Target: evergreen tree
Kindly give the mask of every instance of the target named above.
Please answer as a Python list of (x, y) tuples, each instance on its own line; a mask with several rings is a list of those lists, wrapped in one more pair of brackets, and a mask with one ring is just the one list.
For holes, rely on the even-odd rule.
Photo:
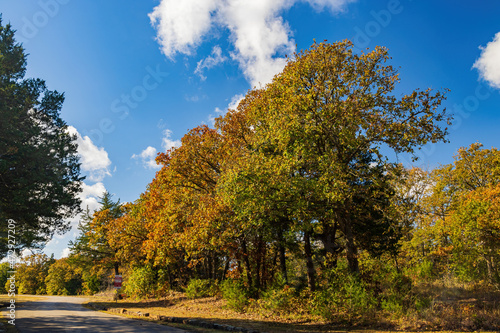
[(26, 55), (22, 46), (15, 41), (14, 32), (10, 25), (3, 26), (0, 17), (0, 205), (0, 255), (7, 253), (7, 219), (16, 221), (16, 238), (18, 251), (25, 247), (40, 248), (56, 233), (61, 234), (69, 230), (68, 218), (79, 212), (81, 202), (77, 195), (81, 190), (80, 166), (77, 152), (76, 137), (68, 133), (66, 123), (59, 117), (65, 94), (48, 90), (44, 81), (40, 79), (25, 78), (26, 66)]
[(69, 244), (72, 253), (71, 262), (77, 262), (86, 267), (99, 270), (103, 269), (114, 268), (115, 274), (119, 274), (119, 262), (116, 249), (109, 244), (108, 233), (113, 224), (114, 220), (122, 216), (123, 214), (122, 206), (119, 201), (113, 201), (110, 193), (106, 191), (99, 201), (101, 205), (100, 209), (91, 214), (88, 208), (79, 224), (80, 236), (73, 242)]

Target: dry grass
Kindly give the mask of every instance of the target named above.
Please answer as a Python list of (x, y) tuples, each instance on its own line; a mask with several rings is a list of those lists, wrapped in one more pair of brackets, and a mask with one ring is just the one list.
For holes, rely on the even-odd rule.
[[(433, 300), (430, 307), (419, 312), (412, 312), (403, 317), (395, 318), (382, 314), (378, 317), (375, 325), (360, 327), (345, 326), (323, 321), (318, 317), (307, 315), (304, 311), (300, 313), (282, 313), (278, 315), (274, 313), (253, 307), (247, 313), (240, 313), (226, 308), (224, 300), (214, 297), (203, 298), (192, 300), (185, 297), (183, 293), (173, 292), (166, 297), (157, 299), (139, 300), (128, 299), (112, 301), (112, 293), (105, 293), (92, 297), (92, 302), (104, 305), (109, 308), (124, 308), (131, 312), (147, 312), (153, 315), (158, 315), (196, 319), (272, 333), (281, 333), (288, 332), (292, 333), (347, 332), (361, 332), (365, 333), (403, 331), (450, 332), (476, 331), (491, 332), (500, 332), (500, 292), (477, 285), (471, 284), (462, 284), (452, 281), (442, 281), (433, 283), (419, 285), (416, 289), (418, 293)], [(168, 324), (199, 333), (217, 333), (222, 331), (179, 324)], [(25, 301), (38, 301), (40, 296), (16, 296), (16, 304)], [(0, 297), (0, 302), (8, 302), (9, 298), (5, 295)], [(18, 332), (10, 325), (6, 325), (10, 333)]]
[[(133, 312), (148, 312), (152, 315), (158, 315), (196, 319), (272, 333), (339, 332), (387, 332), (398, 331), (455, 332), (469, 331), (500, 332), (500, 293), (472, 285), (439, 282), (432, 284), (422, 285), (417, 288), (418, 292), (433, 299), (430, 307), (418, 313), (414, 312), (403, 317), (395, 318), (382, 314), (369, 326), (362, 326), (354, 327), (325, 322), (318, 317), (301, 313), (283, 313), (278, 315), (268, 311), (260, 311), (254, 308), (245, 313), (236, 312), (226, 308), (224, 300), (214, 297), (209, 297), (192, 300), (187, 298), (181, 293), (172, 293), (168, 296), (160, 299), (137, 300), (127, 299), (114, 302), (110, 295), (102, 295), (95, 298), (94, 303), (99, 303), (109, 308), (123, 308)], [(198, 332), (211, 332), (202, 329)]]
[(406, 324), (407, 328), (424, 328), (426, 327), (439, 330), (475, 331), (480, 330), (493, 331), (500, 332), (500, 291), (496, 291), (481, 285), (470, 283), (461, 283), (448, 279), (418, 286), (419, 293), (427, 296), (433, 299), (432, 303), (430, 307), (403, 319)]

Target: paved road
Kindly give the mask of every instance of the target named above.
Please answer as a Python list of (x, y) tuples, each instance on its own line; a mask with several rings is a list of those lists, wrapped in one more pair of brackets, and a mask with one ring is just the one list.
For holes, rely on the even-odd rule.
[(16, 310), (16, 326), (21, 333), (64, 332), (78, 333), (119, 332), (129, 333), (148, 332), (186, 332), (186, 331), (171, 327), (104, 313), (93, 311), (85, 308), (80, 304), (86, 301), (84, 298), (77, 297), (45, 296), (36, 301), (28, 302), (22, 302), (21, 306)]

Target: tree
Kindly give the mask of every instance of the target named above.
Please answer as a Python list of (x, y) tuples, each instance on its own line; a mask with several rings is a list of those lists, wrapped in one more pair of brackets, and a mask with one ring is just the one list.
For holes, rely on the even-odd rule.
[[(280, 179), (270, 183), (280, 184), (288, 190), (275, 193), (275, 200), (285, 202), (293, 198), (287, 212), (303, 235), (305, 256), (308, 264), (310, 287), (314, 289), (314, 268), (312, 264), (311, 239), (318, 229), (329, 242), (344, 249), (352, 272), (359, 271), (357, 255), (359, 248), (377, 252), (394, 249), (399, 237), (398, 224), (386, 211), (394, 194), (390, 170), (396, 168), (382, 152), (382, 147), (397, 153), (414, 153), (416, 149), (429, 142), (445, 141), (447, 130), (442, 123), (451, 123), (445, 111), (439, 109), (444, 97), (443, 91), (417, 90), (398, 98), (394, 93), (398, 78), (397, 72), (392, 66), (384, 64), (389, 60), (387, 49), (379, 47), (368, 53), (355, 54), (349, 40), (333, 44), (319, 43), (296, 55), (295, 60), (289, 61), (282, 73), (278, 74), (269, 85), (252, 93), (252, 98), (245, 105), (249, 127), (253, 133), (249, 145), (252, 156), (258, 156), (251, 161), (262, 161), (269, 166), (268, 174), (278, 175)], [(249, 183), (257, 181), (250, 178)]]
[(20, 294), (46, 294), (46, 286), (45, 281), (50, 267), (55, 261), (52, 254), (51, 258), (45, 254), (37, 253), (24, 257), (21, 261), (16, 270), (16, 283), (18, 283), (18, 290)]
[(122, 205), (122, 215), (114, 220), (112, 226), (107, 229), (106, 238), (110, 247), (117, 250), (115, 257), (119, 260), (117, 261), (127, 263), (130, 265), (138, 265), (143, 263), (147, 255), (142, 249), (143, 244), (147, 240), (147, 236), (149, 232), (147, 228), (146, 221), (143, 215), (143, 206), (140, 199), (134, 203), (130, 203)]
[[(56, 233), (60, 234), (69, 230), (68, 218), (79, 212), (80, 200), (77, 195), (81, 190), (80, 166), (77, 154), (76, 138), (67, 132), (67, 125), (60, 117), (60, 112), (64, 99), (64, 94), (48, 90), (44, 81), (40, 79), (24, 78), (26, 70), (26, 57), (23, 47), (15, 42), (14, 33), (10, 25), (3, 26), (0, 18), (0, 197), (0, 220), (13, 219), (16, 223), (16, 238), (18, 251), (25, 247), (40, 248)], [(0, 254), (4, 256), (8, 248), (6, 223), (2, 222), (0, 226)]]
[[(151, 236), (146, 243), (150, 255), (156, 253), (156, 264), (168, 262), (180, 263), (179, 256), (183, 256), (190, 266), (202, 277), (215, 279), (221, 276), (220, 267), (227, 249), (228, 236), (225, 231), (231, 230), (228, 224), (230, 213), (216, 195), (216, 187), (226, 156), (221, 135), (216, 131), (205, 126), (200, 126), (193, 129), (182, 138), (182, 146), (173, 150), (160, 154), (157, 158), (157, 162), (163, 166), (149, 187), (147, 193), (143, 196), (146, 216)], [(171, 238), (170, 242), (158, 242), (158, 240), (165, 237)]]
[(82, 271), (81, 267), (76, 267), (68, 262), (68, 258), (61, 258), (53, 263), (48, 270), (45, 280), (47, 294), (52, 295), (75, 295), (81, 292), (82, 288)]
[(450, 217), (450, 223), (449, 227), (450, 239), (453, 245), (453, 253), (456, 265), (470, 277), (476, 277), (484, 278), (489, 282), (494, 284), (500, 287), (500, 191), (500, 184), (497, 184), (476, 189), (460, 197), (457, 204)]
[(118, 252), (119, 249), (110, 244), (108, 234), (113, 231), (116, 219), (123, 215), (123, 208), (119, 201), (113, 201), (110, 193), (106, 191), (99, 200), (101, 207), (91, 215), (89, 210), (83, 216), (78, 228), (80, 230), (80, 234), (74, 242), (70, 242), (71, 258), (71, 262), (79, 262), (80, 264), (98, 271), (104, 269), (114, 268), (115, 274), (119, 274), (119, 270), (120, 262)]
[(415, 258), (425, 258), (432, 262), (438, 271), (442, 273), (449, 271), (464, 279), (483, 279), (496, 284), (500, 283), (500, 272), (499, 268), (500, 252), (499, 240), (500, 234), (500, 226), (498, 222), (500, 183), (500, 152), (497, 148), (483, 149), (481, 144), (476, 143), (466, 148), (461, 148), (454, 157), (454, 162), (435, 169), (429, 176), (429, 194), (421, 199), (420, 206), (420, 217), (418, 227), (414, 232), (409, 247), (413, 249), (410, 254)]
[(11, 265), (7, 262), (5, 262), (0, 264), (0, 294), (5, 294), (8, 292), (6, 288), (5, 287), (7, 283), (8, 279), (11, 275), (10, 273), (9, 275), (9, 271), (11, 271), (10, 266)]

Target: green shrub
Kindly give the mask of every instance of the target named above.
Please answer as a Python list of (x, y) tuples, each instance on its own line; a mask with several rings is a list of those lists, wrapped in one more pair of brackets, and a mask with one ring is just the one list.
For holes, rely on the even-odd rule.
[(94, 274), (90, 275), (90, 274), (84, 277), (83, 290), (86, 295), (93, 295), (99, 292), (100, 291), (101, 283), (99, 276), (98, 276)]
[(45, 286), (41, 285), (43, 286), (38, 287), (38, 289), (36, 291), (36, 295), (45, 295), (47, 294)]
[(295, 288), (286, 285), (280, 288), (273, 288), (269, 289), (262, 293), (261, 298), (259, 304), (264, 308), (271, 311), (280, 313), (284, 312), (287, 313), (295, 310), (300, 302), (299, 301), (296, 296), (296, 292)]
[(428, 259), (425, 258), (415, 267), (418, 279), (422, 281), (429, 281), (433, 279), (434, 275), (434, 265), (432, 261)]
[(9, 290), (5, 288), (5, 284), (6, 286), (8, 281), (8, 286), (10, 286), (10, 281), (7, 279), (12, 275), (7, 272), (11, 270), (10, 268), (10, 264), (7, 262), (5, 262), (0, 264), (0, 294), (6, 294)]
[(313, 294), (311, 302), (311, 312), (320, 316), (328, 320), (338, 320), (352, 322), (357, 319), (367, 317), (373, 310), (376, 304), (376, 300), (361, 279), (357, 275), (349, 273), (347, 269), (341, 265), (340, 267), (329, 271), (328, 284)]
[(246, 289), (241, 281), (229, 279), (224, 281), (221, 285), (221, 290), (223, 298), (227, 301), (227, 307), (236, 311), (243, 312), (248, 303), (248, 294)]
[(363, 276), (364, 280), (369, 282), (370, 290), (372, 290), (381, 309), (390, 315), (396, 317), (400, 317), (407, 314), (409, 311), (422, 309), (428, 306), (429, 300), (420, 297), (414, 292), (412, 281), (409, 277), (410, 275), (419, 280), (427, 280), (432, 278), (434, 269), (433, 263), (428, 260), (421, 260), (419, 264), (405, 270), (406, 271), (398, 270), (392, 257), (385, 255), (381, 257), (373, 257), (366, 253), (361, 256), (361, 262), (363, 270)]
[(188, 284), (185, 290), (186, 296), (191, 299), (197, 298), (204, 297), (214, 296), (217, 292), (217, 287), (215, 283), (211, 280), (207, 279), (191, 279)]
[(143, 297), (154, 292), (155, 290), (155, 274), (150, 266), (145, 266), (141, 267), (137, 267), (133, 268), (131, 273), (126, 282), (125, 289), (126, 293), (134, 298), (138, 298)]

